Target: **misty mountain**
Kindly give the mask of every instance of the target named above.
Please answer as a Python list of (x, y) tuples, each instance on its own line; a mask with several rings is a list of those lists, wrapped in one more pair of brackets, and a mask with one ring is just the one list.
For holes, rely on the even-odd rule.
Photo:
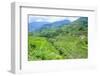
[(48, 24), (48, 22), (31, 22), (33, 23), (29, 23), (28, 26), (28, 31), (30, 32), (39, 30), (44, 24)]
[(28, 28), (29, 33), (30, 32), (37, 31), (44, 29), (51, 28), (55, 28), (59, 27), (63, 25), (66, 25), (70, 23), (70, 20), (64, 20), (60, 21), (57, 21), (52, 23), (48, 22), (35, 22), (29, 23)]
[(51, 23), (47, 24), (43, 24), (45, 25), (40, 29), (46, 29), (51, 28), (55, 28), (66, 25), (70, 23), (72, 23), (68, 20), (64, 20), (60, 21), (58, 21)]

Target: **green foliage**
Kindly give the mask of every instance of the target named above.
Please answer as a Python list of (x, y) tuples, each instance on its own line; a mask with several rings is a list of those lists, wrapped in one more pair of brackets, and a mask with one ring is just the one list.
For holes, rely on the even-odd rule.
[(56, 47), (64, 58), (65, 59), (67, 59), (71, 58), (69, 59), (74, 58), (86, 58), (87, 56), (87, 45), (86, 47), (87, 44), (85, 42), (86, 39), (84, 38), (85, 39), (81, 39), (81, 37), (77, 37), (68, 35), (66, 36), (60, 36), (62, 35), (58, 36), (56, 39), (56, 42), (54, 42), (55, 47)]
[(48, 59), (46, 60), (50, 59), (48, 60), (55, 59), (60, 59), (63, 57), (59, 55), (59, 53), (51, 43), (47, 41), (48, 40), (44, 37), (39, 37), (29, 36), (28, 43), (29, 47), (27, 48), (29, 49), (28, 54), (28, 59), (31, 60), (41, 60)]
[(88, 56), (88, 41), (87, 37), (88, 29), (88, 18), (86, 17), (80, 17), (79, 19), (75, 21), (68, 25), (64, 25), (61, 27), (57, 28), (43, 29), (40, 31), (36, 32), (32, 32), (28, 34), (28, 59), (29, 61), (34, 60), (46, 60), (63, 59), (70, 59), (83, 58), (87, 58)]

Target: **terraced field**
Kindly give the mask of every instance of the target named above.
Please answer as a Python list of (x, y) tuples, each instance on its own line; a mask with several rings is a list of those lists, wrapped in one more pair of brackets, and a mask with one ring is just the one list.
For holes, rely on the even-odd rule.
[(29, 37), (29, 42), (28, 46), (29, 44), (28, 50), (29, 48), (28, 55), (29, 53), (28, 57), (29, 55), (28, 59), (31, 60), (42, 60), (47, 59), (45, 60), (58, 59), (62, 59), (62, 56), (59, 55), (59, 51), (56, 49), (55, 48), (50, 42), (49, 43), (45, 37), (31, 37), (33, 36)]
[(28, 59), (29, 61), (40, 60), (48, 60), (65, 59), (77, 59), (88, 58), (88, 19), (86, 18), (79, 18), (79, 19), (75, 21), (68, 25), (62, 25), (62, 27), (56, 28), (55, 27), (51, 28), (45, 28), (44, 30), (44, 27), (41, 31), (33, 32), (29, 32), (28, 39)]

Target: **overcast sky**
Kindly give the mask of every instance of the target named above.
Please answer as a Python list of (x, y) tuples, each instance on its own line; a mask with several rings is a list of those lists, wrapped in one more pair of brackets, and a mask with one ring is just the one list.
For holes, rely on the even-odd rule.
[(29, 23), (34, 22), (50, 22), (51, 23), (57, 21), (66, 20), (66, 19), (71, 21), (71, 22), (79, 18), (80, 17), (61, 17), (49, 16), (29, 16)]

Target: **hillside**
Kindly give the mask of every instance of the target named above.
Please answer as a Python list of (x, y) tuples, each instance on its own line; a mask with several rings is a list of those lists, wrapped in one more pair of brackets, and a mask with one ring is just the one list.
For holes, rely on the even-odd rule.
[(53, 28), (55, 28), (60, 27), (60, 26), (69, 24), (71, 22), (68, 20), (61, 20), (63, 21), (58, 21), (54, 22), (50, 23), (52, 22), (35, 22), (29, 23), (29, 28), (28, 26), (29, 30), (28, 28), (29, 32), (35, 32), (45, 29), (50, 28), (48, 29)]
[[(69, 24), (63, 24), (62, 26), (56, 25), (55, 26), (59, 26), (55, 28), (55, 27), (51, 28), (53, 27), (46, 28), (48, 27), (46, 27), (41, 30), (34, 32), (29, 32), (28, 41), (28, 59), (31, 60), (45, 60), (62, 59), (72, 59), (87, 58), (88, 56), (88, 41), (87, 37), (88, 29), (88, 18), (86, 17), (80, 17), (80, 18), (73, 22)], [(53, 24), (48, 24), (51, 26), (53, 26)]]

